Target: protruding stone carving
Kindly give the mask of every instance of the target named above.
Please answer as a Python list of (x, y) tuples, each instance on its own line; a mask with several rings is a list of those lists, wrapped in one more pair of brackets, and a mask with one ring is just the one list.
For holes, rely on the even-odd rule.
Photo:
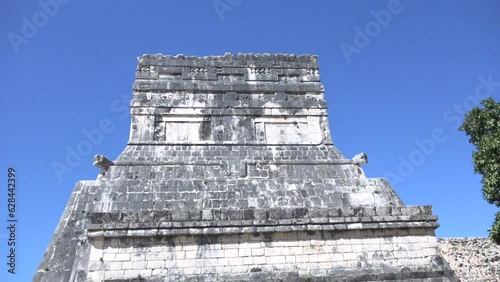
[(363, 152), (356, 154), (352, 159), (353, 163), (358, 166), (361, 166), (368, 163), (368, 159), (366, 154)]
[(101, 155), (95, 155), (93, 165), (99, 168), (101, 168), (101, 170), (98, 178), (104, 176), (108, 171), (111, 165), (112, 167), (113, 163), (113, 162), (106, 158), (105, 156)]
[(277, 92), (275, 95), (275, 99), (278, 101), (284, 101), (288, 100), (288, 97), (286, 93), (284, 92)]

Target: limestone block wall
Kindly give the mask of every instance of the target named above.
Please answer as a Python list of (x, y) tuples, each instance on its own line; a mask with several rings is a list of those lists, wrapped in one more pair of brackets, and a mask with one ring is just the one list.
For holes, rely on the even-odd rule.
[(151, 237), (93, 238), (89, 264), (89, 281), (127, 281), (138, 278), (148, 281), (186, 281), (195, 280), (201, 277), (207, 281), (217, 281), (252, 278), (263, 279), (277, 278), (284, 279), (306, 279), (310, 277), (341, 277), (348, 275), (353, 279), (404, 279), (412, 277), (425, 278), (444, 272), (443, 261), (437, 254), (437, 240), (431, 227), (426, 229), (405, 229), (367, 230), (293, 232), (222, 235), (163, 237)]
[(455, 272), (457, 276), (462, 282), (473, 281), (500, 281), (500, 245), (495, 244), (490, 238), (444, 238), (438, 240), (439, 249), (442, 255), (450, 265), (450, 266)]

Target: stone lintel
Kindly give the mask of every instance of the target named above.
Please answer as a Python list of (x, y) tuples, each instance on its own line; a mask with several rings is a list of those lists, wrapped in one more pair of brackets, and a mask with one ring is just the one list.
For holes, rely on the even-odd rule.
[[(160, 228), (146, 229), (106, 229), (102, 228), (93, 230), (89, 229), (87, 236), (90, 238), (97, 238), (101, 237), (108, 238), (131, 237), (171, 236), (190, 235), (212, 235), (235, 234), (262, 233), (287, 232), (306, 231), (335, 231), (358, 230), (402, 229), (415, 228), (429, 229), (428, 228), (436, 229), (439, 225), (436, 220), (431, 221), (417, 221), (395, 222), (350, 223), (336, 224), (309, 224), (289, 225), (267, 226), (246, 226), (243, 224), (233, 226), (217, 227), (202, 227), (165, 229)], [(96, 228), (104, 225), (93, 225), (92, 228)]]
[[(139, 68), (149, 66), (161, 66), (155, 68), (164, 72), (173, 72), (182, 73), (182, 67), (198, 67), (202, 66), (211, 67), (226, 67), (232, 74), (234, 69), (250, 67), (283, 68), (306, 68), (315, 69), (319, 68), (317, 56), (308, 54), (301, 55), (283, 54), (255, 54), (251, 53), (245, 54), (240, 53), (236, 54), (226, 53), (225, 55), (219, 56), (209, 56), (203, 57), (191, 56), (187, 56), (180, 54), (175, 56), (159, 54), (148, 54), (138, 57), (138, 62)], [(228, 70), (218, 70), (222, 73), (227, 73)]]
[(316, 230), (323, 230), (328, 231), (341, 230), (376, 229), (384, 228), (389, 229), (412, 228), (438, 228), (437, 218), (428, 206), (403, 206), (394, 209), (378, 208), (357, 208), (352, 210), (314, 209), (309, 212), (307, 208), (297, 209), (271, 209), (257, 212), (252, 209), (240, 210), (174, 211), (165, 210), (159, 211), (147, 211), (130, 214), (120, 212), (116, 213), (89, 213), (86, 228), (90, 237), (108, 236), (113, 237), (149, 235), (200, 234), (237, 234), (261, 232), (282, 232)]
[[(274, 108), (270, 107), (264, 109), (260, 108), (240, 107), (242, 108), (232, 107), (230, 110), (217, 108), (191, 107), (185, 107), (187, 108), (179, 107), (175, 108), (169, 107), (149, 107), (148, 105), (142, 106), (132, 106), (131, 113), (133, 115), (156, 115), (169, 114), (183, 116), (198, 116), (206, 114), (213, 116), (249, 116), (255, 115), (276, 116), (283, 117), (286, 112), (278, 107)], [(289, 116), (297, 117), (318, 116), (322, 117), (327, 115), (326, 108), (311, 108), (305, 109), (301, 108), (298, 112), (295, 108), (288, 108), (289, 110), (294, 109), (293, 115)]]
[(194, 82), (188, 81), (171, 81), (173, 82), (158, 80), (136, 80), (133, 85), (133, 92), (142, 91), (171, 92), (172, 91), (198, 91), (227, 92), (232, 91), (248, 93), (252, 93), (256, 92), (263, 93), (284, 92), (303, 93), (323, 93), (324, 91), (322, 84), (318, 82), (312, 82), (304, 85), (305, 82), (299, 83), (281, 84), (272, 82), (255, 84), (243, 83), (223, 84), (218, 81), (198, 81)]

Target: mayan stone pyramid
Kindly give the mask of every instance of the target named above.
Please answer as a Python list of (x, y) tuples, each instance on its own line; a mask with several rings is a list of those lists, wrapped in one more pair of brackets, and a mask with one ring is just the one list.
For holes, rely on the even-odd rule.
[(352, 159), (344, 157), (331, 141), (323, 86), (320, 81), (317, 57), (312, 55), (252, 54), (202, 57), (147, 55), (139, 57), (131, 104), (131, 127), (128, 145), (114, 162), (98, 154), (94, 164), (101, 168), (97, 180), (77, 183), (33, 281), (55, 282), (62, 281), (150, 282), (174, 281), (456, 281), (455, 276), (437, 250), (437, 242), (434, 231), (438, 224), (430, 206), (405, 206), (386, 180), (379, 178), (367, 178), (360, 166), (367, 161), (364, 154)]

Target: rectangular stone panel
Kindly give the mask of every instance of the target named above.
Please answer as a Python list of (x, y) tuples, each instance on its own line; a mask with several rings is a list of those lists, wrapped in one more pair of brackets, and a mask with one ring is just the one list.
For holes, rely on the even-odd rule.
[(319, 120), (303, 117), (285, 117), (287, 116), (278, 118), (273, 117), (267, 118), (256, 118), (255, 123), (255, 135), (259, 143), (276, 144), (313, 144), (322, 142), (322, 138), (319, 126)]
[(209, 139), (211, 135), (211, 126), (210, 121), (201, 117), (169, 117), (155, 116), (154, 139), (156, 141), (164, 141), (169, 143), (182, 142), (195, 142)]
[(307, 123), (303, 122), (299, 123), (265, 123), (266, 141), (274, 144), (298, 144), (303, 143), (308, 139), (305, 135), (307, 131)]
[(200, 140), (199, 136), (198, 131), (201, 125), (201, 122), (171, 122), (166, 124), (165, 126), (167, 134), (165, 136), (165, 141), (169, 142), (186, 141), (198, 141)]

